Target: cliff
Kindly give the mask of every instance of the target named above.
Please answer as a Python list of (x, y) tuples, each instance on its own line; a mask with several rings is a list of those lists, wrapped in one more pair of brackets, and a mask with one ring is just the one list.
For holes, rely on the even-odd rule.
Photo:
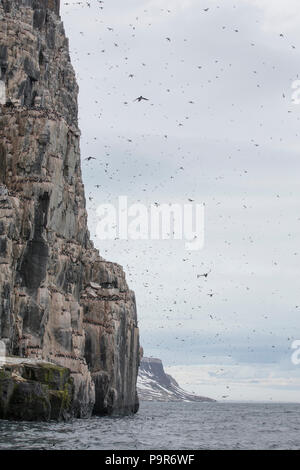
[(74, 385), (73, 416), (84, 417), (94, 414), (124, 413), (137, 411), (136, 383), (139, 361), (139, 337), (134, 293), (128, 289), (123, 270), (119, 265), (105, 261), (94, 247), (89, 238), (84, 190), (81, 175), (77, 100), (78, 88), (69, 55), (68, 43), (59, 14), (59, 0), (0, 0), (0, 83), (5, 90), (5, 98), (0, 106), (0, 339), (5, 343), (8, 355), (48, 361), (69, 369)]
[(164, 402), (171, 401), (202, 402), (213, 402), (213, 399), (195, 395), (186, 391), (181, 388), (173, 377), (165, 373), (162, 361), (160, 359), (143, 357), (141, 360), (138, 379), (138, 393), (141, 400), (146, 401), (160, 401)]

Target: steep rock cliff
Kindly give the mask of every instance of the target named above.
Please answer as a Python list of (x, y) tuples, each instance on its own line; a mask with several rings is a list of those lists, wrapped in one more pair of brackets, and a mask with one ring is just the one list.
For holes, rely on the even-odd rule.
[(8, 354), (47, 360), (70, 369), (75, 388), (73, 414), (79, 417), (117, 412), (133, 412), (137, 410), (136, 380), (139, 362), (139, 340), (134, 293), (128, 289), (122, 268), (101, 258), (89, 238), (85, 200), (80, 164), (80, 134), (77, 122), (77, 99), (78, 89), (68, 50), (68, 43), (59, 14), (59, 0), (0, 0), (0, 79), (5, 88), (5, 101), (0, 107), (0, 339), (5, 342)]

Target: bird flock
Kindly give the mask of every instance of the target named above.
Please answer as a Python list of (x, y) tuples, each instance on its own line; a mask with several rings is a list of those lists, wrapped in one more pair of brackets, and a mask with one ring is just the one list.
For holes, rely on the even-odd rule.
[[(273, 354), (275, 360), (288, 351), (294, 330), (283, 322), (284, 315), (290, 315), (290, 325), (295, 325), (297, 302), (295, 292), (287, 295), (280, 289), (286, 274), (295, 269), (298, 253), (294, 244), (298, 219), (289, 231), (286, 227), (294, 216), (288, 214), (281, 225), (277, 215), (284, 214), (288, 202), (294, 198), (293, 175), (281, 161), (293, 162), (293, 155), (284, 152), (298, 139), (299, 113), (288, 99), (290, 85), (297, 77), (296, 37), (282, 31), (270, 33), (265, 42), (258, 11), (251, 30), (243, 18), (244, 10), (235, 2), (223, 9), (221, 4), (208, 7), (203, 3), (191, 12), (180, 7), (160, 8), (156, 2), (142, 2), (131, 10), (119, 2), (91, 1), (64, 2), (63, 19), (71, 36), (71, 55), (80, 86), (80, 124), (82, 131), (83, 174), (87, 193), (87, 203), (91, 232), (102, 256), (124, 265), (129, 285), (136, 291), (142, 342), (147, 354), (161, 356), (169, 364), (195, 357), (206, 363), (210, 355), (228, 357), (237, 366), (241, 349), (248, 358), (257, 357), (258, 346), (264, 337), (264, 355)], [(127, 194), (133, 202), (160, 205), (164, 203), (205, 203), (206, 211), (205, 230), (207, 239), (203, 250), (197, 253), (186, 251), (180, 241), (123, 241), (119, 240), (99, 241), (95, 235), (97, 205), (104, 203), (115, 203), (118, 195)], [(280, 237), (281, 253), (271, 236), (276, 230)], [(281, 326), (272, 326), (273, 315), (283, 318)], [(280, 181), (280, 173), (287, 177), (287, 183)]]

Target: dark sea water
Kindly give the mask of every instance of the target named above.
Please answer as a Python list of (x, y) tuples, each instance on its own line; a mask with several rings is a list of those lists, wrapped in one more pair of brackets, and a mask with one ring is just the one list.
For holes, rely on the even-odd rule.
[(184, 450), (209, 449), (300, 449), (300, 404), (247, 404), (207, 403), (166, 403), (142, 402), (138, 415), (122, 418), (94, 418), (86, 420), (75, 420), (69, 423), (20, 423), (0, 421), (0, 449), (81, 449), (129, 450), (136, 449), (165, 450), (179, 449)]

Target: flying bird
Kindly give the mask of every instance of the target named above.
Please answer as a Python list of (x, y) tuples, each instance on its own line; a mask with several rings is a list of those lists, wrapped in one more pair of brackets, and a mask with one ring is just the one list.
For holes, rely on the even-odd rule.
[(148, 101), (149, 99), (146, 98), (141, 95), (142, 96), (137, 97), (134, 101), (135, 103), (135, 101), (142, 102), (140, 101), (144, 100)]
[(197, 278), (203, 277), (207, 278), (208, 276), (211, 272), (211, 269), (210, 271), (206, 273), (200, 274), (197, 275)]

